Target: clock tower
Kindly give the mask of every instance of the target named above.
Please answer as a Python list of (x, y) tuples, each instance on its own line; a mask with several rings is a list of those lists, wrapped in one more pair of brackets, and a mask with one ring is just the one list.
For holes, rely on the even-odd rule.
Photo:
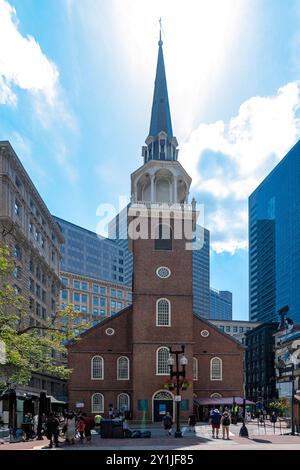
[[(142, 150), (144, 164), (131, 175), (131, 204), (129, 212), (129, 246), (133, 253), (133, 305), (132, 326), (134, 387), (133, 391), (134, 415), (139, 418), (150, 417), (154, 420), (161, 420), (161, 414), (168, 410), (173, 415), (174, 402), (172, 392), (166, 390), (164, 386), (169, 377), (167, 362), (169, 355), (168, 348), (177, 349), (185, 344), (185, 354), (188, 360), (186, 374), (192, 384), (193, 340), (192, 253), (190, 243), (195, 221), (195, 201), (190, 205), (188, 199), (191, 179), (178, 160), (177, 138), (173, 136), (161, 36), (160, 38), (149, 135)], [(182, 397), (182, 414), (192, 407), (193, 391), (191, 386)]]

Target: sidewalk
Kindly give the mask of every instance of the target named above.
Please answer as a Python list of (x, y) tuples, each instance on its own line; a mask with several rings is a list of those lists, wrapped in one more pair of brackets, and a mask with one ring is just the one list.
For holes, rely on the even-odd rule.
[[(93, 433), (91, 443), (86, 442), (82, 443), (78, 442), (74, 445), (65, 444), (63, 439), (60, 439), (60, 448), (54, 450), (134, 450), (142, 449), (149, 450), (205, 450), (252, 450), (256, 449), (267, 450), (281, 449), (288, 450), (293, 449), (300, 450), (300, 436), (296, 436), (273, 434), (273, 427), (258, 428), (257, 422), (247, 423), (249, 434), (249, 438), (243, 438), (239, 437), (239, 433), (241, 424), (231, 426), (230, 431), (230, 440), (223, 440), (221, 431), (219, 439), (213, 439), (210, 426), (205, 423), (196, 426), (196, 433), (189, 432), (186, 426), (182, 426), (183, 438), (174, 438), (174, 433), (175, 429), (173, 427), (173, 436), (166, 436), (164, 430), (160, 425), (154, 424), (147, 425), (144, 429), (148, 429), (152, 432), (152, 437), (147, 439), (102, 439), (98, 434)], [(48, 444), (46, 437), (43, 441), (33, 441), (10, 444), (4, 444), (0, 446), (0, 450), (43, 450), (47, 448)], [(289, 432), (285, 428), (283, 432)], [(132, 429), (140, 428), (137, 426)]]

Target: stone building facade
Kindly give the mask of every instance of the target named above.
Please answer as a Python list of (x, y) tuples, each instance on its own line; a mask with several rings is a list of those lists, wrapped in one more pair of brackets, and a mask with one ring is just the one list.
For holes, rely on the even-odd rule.
[(132, 301), (132, 288), (123, 284), (109, 282), (102, 279), (94, 278), (63, 271), (60, 274), (63, 286), (61, 293), (60, 305), (62, 309), (67, 305), (74, 305), (75, 310), (82, 312), (82, 321), (92, 322), (93, 326), (104, 319), (114, 315), (125, 307), (131, 305)]
[[(42, 326), (51, 315), (59, 306), (59, 299), (61, 284), (59, 275), (60, 253), (60, 244), (64, 241), (60, 230), (11, 145), (8, 141), (0, 141), (0, 241), (8, 245), (14, 258), (15, 266), (13, 274), (10, 281), (17, 292), (29, 302), (29, 310), (25, 326)], [(54, 394), (60, 399), (66, 401), (66, 382), (48, 375), (33, 374), (30, 383), (23, 387), (16, 386), (18, 416), (17, 423), (22, 423), (22, 413), (26, 411), (25, 403), (32, 412), (37, 406), (40, 391), (44, 391), (50, 395)], [(6, 414), (6, 403), (0, 403), (0, 410), (5, 418)], [(53, 361), (63, 359), (52, 352)]]

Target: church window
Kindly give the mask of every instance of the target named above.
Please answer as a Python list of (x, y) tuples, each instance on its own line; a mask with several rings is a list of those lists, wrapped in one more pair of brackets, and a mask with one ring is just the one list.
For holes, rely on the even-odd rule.
[(156, 306), (156, 326), (171, 326), (171, 310), (170, 301), (166, 299), (158, 299)]
[(123, 356), (121, 357), (119, 357), (117, 363), (117, 376), (118, 380), (129, 380), (129, 360), (127, 357)]
[(220, 358), (216, 357), (215, 357), (211, 359), (210, 368), (210, 380), (222, 380), (222, 361)]
[(159, 375), (169, 375), (169, 371), (168, 360), (170, 355), (169, 348), (165, 347), (159, 347), (161, 348), (157, 349), (156, 356), (156, 374)]
[(193, 380), (198, 380), (198, 362), (197, 358), (194, 357), (193, 360)]
[(100, 380), (104, 379), (104, 362), (102, 357), (100, 356), (94, 356), (91, 361), (91, 378), (95, 380)]
[(156, 271), (157, 276), (161, 278), (161, 279), (165, 279), (169, 277), (170, 277), (171, 273), (170, 269), (166, 267), (162, 266), (163, 267), (159, 267)]
[(92, 413), (103, 413), (104, 411), (104, 398), (102, 394), (100, 393), (96, 393), (92, 395), (92, 404), (91, 409), (92, 407)]

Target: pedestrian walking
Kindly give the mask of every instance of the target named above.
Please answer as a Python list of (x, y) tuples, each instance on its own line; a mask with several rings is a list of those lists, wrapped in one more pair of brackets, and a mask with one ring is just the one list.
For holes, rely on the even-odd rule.
[(189, 431), (190, 432), (195, 432), (196, 421), (196, 417), (195, 414), (191, 414), (189, 417), (188, 421)]
[(114, 415), (113, 405), (111, 404), (110, 403), (108, 412), (109, 418), (109, 419), (113, 419)]
[(103, 419), (103, 417), (99, 414), (98, 413), (95, 417), (95, 428), (100, 435), (101, 422)]
[(172, 435), (172, 431), (173, 421), (171, 416), (169, 412), (167, 412), (163, 419), (163, 426), (166, 432), (166, 435), (170, 436)]
[(211, 416), (210, 421), (212, 428), (212, 437), (218, 439), (219, 435), (220, 424), (222, 416), (219, 410), (220, 409), (215, 408)]
[(54, 442), (55, 447), (59, 447), (58, 439), (59, 431), (59, 419), (55, 416), (53, 412), (51, 412), (48, 417), (46, 421), (46, 437), (50, 440), (48, 448), (52, 448)]
[(228, 411), (226, 410), (225, 410), (222, 416), (221, 421), (223, 435), (223, 439), (225, 439), (225, 435), (227, 436), (226, 439), (229, 440), (229, 430), (231, 422), (230, 416)]
[(71, 444), (75, 444), (76, 427), (76, 423), (75, 416), (73, 412), (72, 412), (67, 415), (66, 424), (65, 422), (66, 429), (65, 434), (66, 442), (70, 443)]
[(89, 417), (88, 417), (86, 413), (83, 413), (84, 430), (84, 435), (87, 441), (87, 442), (91, 442), (91, 431), (94, 427), (96, 422)]
[(80, 442), (83, 442), (84, 438), (85, 423), (84, 422), (83, 417), (81, 417), (78, 419), (77, 426), (77, 430), (79, 434), (80, 438)]

